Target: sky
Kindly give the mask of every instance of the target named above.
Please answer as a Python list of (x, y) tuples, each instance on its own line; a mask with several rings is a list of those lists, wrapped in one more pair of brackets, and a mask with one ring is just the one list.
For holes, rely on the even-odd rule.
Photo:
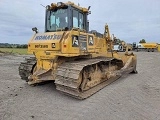
[[(144, 39), (148, 42), (155, 42), (160, 43), (160, 0), (70, 0), (76, 4), (80, 3), (80, 6), (88, 8), (90, 6), (91, 13), (88, 18), (90, 23), (90, 30), (96, 30), (102, 33), (104, 32), (104, 27), (106, 23), (109, 25), (110, 34), (114, 34), (118, 39), (124, 40), (128, 43), (138, 42), (142, 39)], [(54, 3), (59, 2), (67, 2), (68, 0), (61, 0), (63, 1), (57, 0), (13, 0), (15, 1), (7, 0), (0, 0), (0, 43), (26, 44), (27, 44), (30, 39), (34, 33), (31, 29), (36, 26), (39, 30), (39, 32), (44, 32), (45, 10), (45, 8), (39, 4), (45, 5), (43, 6), (49, 5), (54, 2)]]

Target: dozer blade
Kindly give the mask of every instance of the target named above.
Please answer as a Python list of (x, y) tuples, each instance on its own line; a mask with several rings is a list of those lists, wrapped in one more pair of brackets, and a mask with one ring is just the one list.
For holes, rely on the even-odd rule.
[(47, 70), (43, 69), (38, 69), (40, 70), (36, 70), (36, 72), (35, 72), (28, 77), (28, 84), (30, 85), (34, 85), (44, 82), (51, 80), (54, 80), (54, 76), (52, 74), (52, 69)]
[(28, 81), (28, 76), (32, 73), (32, 69), (33, 67), (36, 63), (36, 58), (34, 57), (28, 57), (30, 58), (25, 58), (25, 61), (20, 63), (20, 65), (18, 69), (19, 69), (19, 74), (21, 78), (22, 79), (26, 81), (27, 83)]
[(47, 70), (42, 69), (36, 70), (37, 71), (33, 73), (33, 71), (36, 66), (36, 58), (34, 57), (29, 57), (25, 58), (25, 59), (23, 63), (22, 61), (19, 67), (19, 74), (21, 78), (22, 79), (26, 81), (29, 85), (35, 85), (39, 83), (44, 82), (48, 80), (54, 80), (52, 73), (52, 70), (51, 69)]
[(136, 66), (133, 61), (133, 56), (131, 56), (128, 60), (124, 66), (122, 60), (118, 60), (113, 58), (106, 58), (104, 57), (84, 60), (82, 61), (67, 62), (63, 64), (60, 66), (59, 67), (56, 74), (57, 74), (56, 81), (55, 79), (56, 89), (58, 90), (73, 97), (80, 99), (84, 99), (92, 95), (111, 83), (121, 77), (122, 75), (133, 72), (136, 72), (135, 68)]

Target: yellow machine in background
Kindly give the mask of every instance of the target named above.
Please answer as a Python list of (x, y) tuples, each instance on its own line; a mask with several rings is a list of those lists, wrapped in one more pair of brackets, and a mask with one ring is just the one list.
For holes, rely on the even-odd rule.
[(123, 51), (127, 51), (126, 50), (128, 47), (128, 51), (132, 51), (132, 45), (127, 43), (124, 41), (122, 41), (120, 45), (120, 47)]
[(132, 51), (133, 49), (133, 48), (132, 44), (127, 43), (124, 41), (120, 41), (118, 38), (117, 40), (115, 36), (114, 38), (113, 41), (114, 39), (113, 44), (113, 49), (114, 51), (123, 52), (127, 50), (128, 48), (128, 51)]
[(132, 53), (119, 54), (115, 52), (108, 52), (108, 46), (111, 46), (111, 42), (108, 25), (105, 25), (104, 34), (102, 34), (94, 30), (89, 31), (89, 23), (87, 17), (89, 13), (89, 7), (88, 9), (78, 6), (71, 2), (64, 3), (58, 2), (57, 4), (53, 3), (50, 5), (46, 6), (45, 29), (45, 33), (38, 33), (37, 27), (32, 29), (35, 33), (30, 40), (28, 44), (28, 51), (33, 53), (36, 57), (27, 58), (20, 64), (19, 69), (19, 75), (31, 85), (39, 83), (50, 80), (54, 80), (56, 85), (56, 89), (62, 92), (77, 98), (82, 99), (86, 98), (90, 96), (112, 82), (116, 80), (126, 73), (137, 73), (136, 68), (136, 56)]
[(137, 46), (137, 52), (141, 50), (144, 50), (149, 52), (153, 52), (158, 50), (158, 44), (156, 43), (139, 43)]
[(158, 50), (160, 53), (160, 44), (158, 44)]

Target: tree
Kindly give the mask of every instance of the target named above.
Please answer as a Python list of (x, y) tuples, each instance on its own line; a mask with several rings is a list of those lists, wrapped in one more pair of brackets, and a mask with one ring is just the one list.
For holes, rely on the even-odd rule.
[(114, 37), (114, 44), (120, 44), (125, 40), (122, 40), (118, 38)]
[(22, 48), (28, 48), (28, 46), (29, 45), (26, 44), (22, 45)]
[(138, 42), (140, 43), (146, 43), (145, 39), (143, 39)]

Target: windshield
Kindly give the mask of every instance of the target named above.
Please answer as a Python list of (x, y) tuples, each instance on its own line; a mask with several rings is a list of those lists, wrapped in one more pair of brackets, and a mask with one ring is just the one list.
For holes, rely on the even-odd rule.
[(47, 14), (47, 31), (57, 31), (59, 29), (64, 30), (68, 29), (68, 22), (67, 9), (59, 9), (55, 11), (48, 11)]

